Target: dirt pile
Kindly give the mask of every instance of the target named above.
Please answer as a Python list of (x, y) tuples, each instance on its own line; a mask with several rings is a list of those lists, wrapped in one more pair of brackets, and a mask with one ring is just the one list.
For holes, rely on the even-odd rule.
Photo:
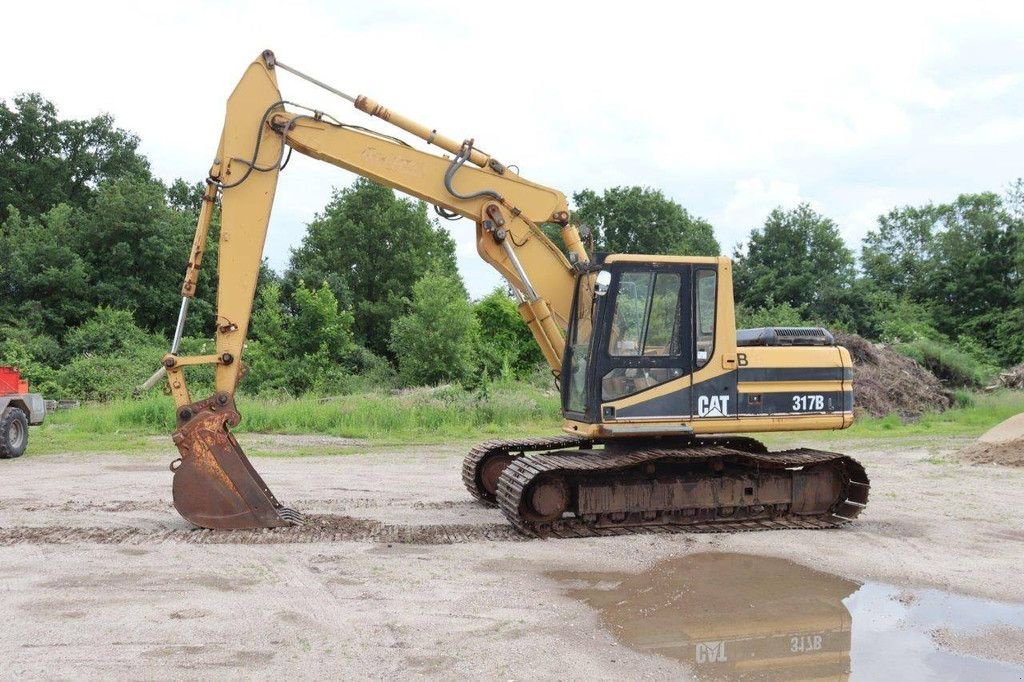
[(981, 464), (995, 464), (1024, 467), (1024, 412), (1009, 418), (991, 429), (981, 436), (977, 442), (963, 449), (960, 453), (960, 457), (966, 461)]
[(850, 350), (854, 365), (854, 409), (879, 417), (897, 413), (903, 419), (919, 417), (925, 411), (944, 410), (952, 405), (953, 397), (936, 376), (913, 360), (897, 352), (884, 344), (873, 343), (855, 334), (835, 333), (836, 342)]

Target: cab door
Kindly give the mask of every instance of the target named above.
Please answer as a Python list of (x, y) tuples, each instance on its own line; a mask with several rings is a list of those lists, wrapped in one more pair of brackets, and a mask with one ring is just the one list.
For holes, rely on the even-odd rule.
[[(668, 382), (691, 375), (693, 368), (691, 269), (687, 264), (665, 263), (616, 263), (611, 266), (613, 278), (601, 325), (603, 341), (596, 363), (594, 401), (600, 404), (635, 396), (639, 399), (613, 410), (608, 407), (603, 408), (602, 418), (687, 418), (692, 414), (687, 385), (676, 381), (671, 390), (659, 394), (653, 393)], [(639, 394), (651, 393), (649, 400)]]

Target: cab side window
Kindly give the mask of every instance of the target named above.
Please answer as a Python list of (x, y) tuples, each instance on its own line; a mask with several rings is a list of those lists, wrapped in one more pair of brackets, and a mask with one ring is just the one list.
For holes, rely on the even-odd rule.
[(695, 368), (701, 368), (709, 362), (714, 348), (714, 341), (716, 310), (717, 278), (717, 270), (697, 270), (696, 275), (696, 311), (694, 323), (696, 333), (695, 338), (696, 353), (695, 360)]

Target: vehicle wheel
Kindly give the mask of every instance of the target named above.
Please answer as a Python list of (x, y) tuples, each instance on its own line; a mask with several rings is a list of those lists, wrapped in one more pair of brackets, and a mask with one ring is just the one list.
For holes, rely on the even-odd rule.
[(21, 409), (14, 407), (9, 407), (0, 414), (0, 458), (13, 458), (21, 456), (25, 451), (28, 440), (28, 418)]

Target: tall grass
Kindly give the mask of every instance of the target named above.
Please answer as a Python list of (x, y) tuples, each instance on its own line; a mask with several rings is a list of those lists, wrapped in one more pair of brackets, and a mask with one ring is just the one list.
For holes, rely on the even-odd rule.
[[(557, 433), (561, 424), (558, 395), (521, 383), (512, 383), (490, 388), (485, 394), (465, 391), (454, 386), (352, 395), (328, 399), (309, 398), (272, 400), (241, 397), (239, 405), (242, 421), (236, 433), (317, 434), (369, 439), (373, 443), (434, 443)], [(154, 396), (139, 400), (86, 405), (79, 409), (50, 414), (42, 427), (33, 427), (31, 452), (38, 454), (75, 451), (129, 451), (153, 447), (146, 442), (149, 436), (168, 436), (174, 429), (174, 408), (168, 396)], [(904, 423), (895, 415), (883, 418), (859, 417), (852, 428), (844, 431), (765, 434), (767, 442), (879, 438), (897, 438), (907, 436), (976, 436), (1012, 415), (1024, 412), (1024, 392), (1006, 390), (989, 394), (973, 393), (971, 401), (942, 413), (926, 413), (916, 421)]]
[[(560, 426), (559, 399), (553, 391), (540, 391), (525, 384), (512, 383), (490, 387), (485, 394), (465, 391), (459, 387), (447, 386), (383, 393), (369, 393), (332, 398), (266, 399), (240, 397), (238, 406), (243, 419), (236, 432), (296, 434), (320, 434), (391, 441), (438, 442), (479, 436), (555, 432)], [(169, 434), (175, 429), (173, 403), (168, 396), (153, 396), (134, 401), (124, 400), (85, 406), (77, 410), (55, 413), (48, 418), (46, 428), (65, 433), (101, 435), (124, 434)]]

